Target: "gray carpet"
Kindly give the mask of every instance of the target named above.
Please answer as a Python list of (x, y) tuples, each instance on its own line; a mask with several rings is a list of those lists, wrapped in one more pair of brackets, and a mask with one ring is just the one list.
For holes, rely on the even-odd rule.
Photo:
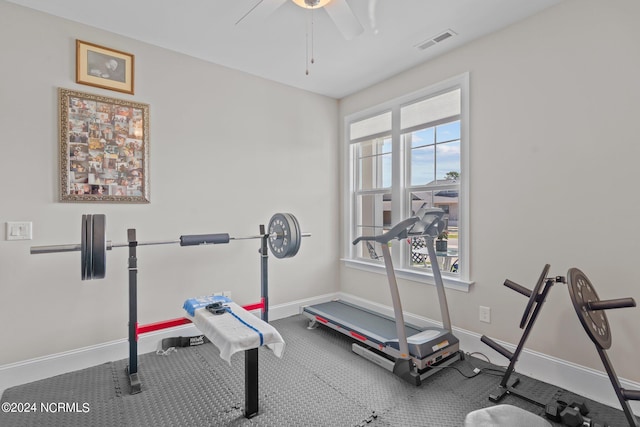
[[(429, 377), (422, 386), (416, 387), (404, 382), (387, 371), (351, 352), (351, 343), (346, 337), (325, 328), (306, 330), (307, 322), (301, 315), (272, 322), (286, 341), (286, 350), (281, 360), (265, 349), (259, 351), (260, 387), (260, 413), (252, 419), (244, 419), (244, 354), (233, 355), (231, 367), (219, 358), (217, 349), (211, 344), (181, 349), (164, 357), (152, 353), (139, 356), (139, 375), (142, 385), (142, 393), (130, 395), (125, 369), (127, 360), (113, 362), (8, 389), (2, 396), (2, 403), (34, 403), (35, 413), (0, 413), (0, 426), (136, 426), (369, 426), (373, 427), (402, 426), (463, 426), (467, 412), (492, 405), (487, 396), (500, 383), (500, 377), (490, 374), (496, 367), (478, 358), (469, 357)], [(592, 418), (616, 426), (628, 426), (623, 412), (583, 398), (587, 403)], [(571, 395), (555, 387), (517, 374), (522, 379), (519, 388), (545, 399), (562, 392), (569, 399)], [(508, 396), (501, 402), (517, 406), (539, 415), (545, 414), (542, 408), (512, 396)], [(475, 367), (482, 369), (484, 373), (468, 379)], [(66, 407), (57, 410), (57, 402), (62, 402)], [(51, 411), (43, 412), (41, 402)]]

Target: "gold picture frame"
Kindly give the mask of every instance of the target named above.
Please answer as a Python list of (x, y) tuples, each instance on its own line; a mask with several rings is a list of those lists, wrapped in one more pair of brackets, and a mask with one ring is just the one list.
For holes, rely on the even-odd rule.
[(80, 40), (76, 40), (76, 83), (112, 90), (129, 94), (134, 94), (134, 55), (129, 53), (123, 52)]
[(149, 105), (130, 101), (59, 88), (60, 164), (60, 200), (70, 202), (103, 202), (150, 203), (149, 156)]

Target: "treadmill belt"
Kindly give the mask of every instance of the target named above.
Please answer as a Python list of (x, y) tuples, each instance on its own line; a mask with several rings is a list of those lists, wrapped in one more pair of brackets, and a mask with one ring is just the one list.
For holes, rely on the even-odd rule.
[[(360, 331), (370, 337), (378, 340), (382, 343), (398, 339), (395, 321), (393, 318), (353, 305), (343, 301), (332, 301), (311, 306), (303, 308), (304, 310), (312, 314), (320, 316), (353, 330)], [(407, 336), (411, 336), (420, 333), (422, 329), (405, 323), (405, 328)]]

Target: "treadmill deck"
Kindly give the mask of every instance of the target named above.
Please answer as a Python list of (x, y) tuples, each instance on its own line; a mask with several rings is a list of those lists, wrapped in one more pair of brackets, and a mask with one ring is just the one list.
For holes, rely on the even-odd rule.
[[(337, 300), (304, 307), (302, 312), (305, 316), (362, 342), (377, 350), (394, 356), (399, 350), (399, 346), (395, 320), (391, 317), (342, 301)], [(458, 350), (458, 339), (445, 329), (433, 327), (421, 328), (404, 322), (410, 354), (415, 359), (428, 359), (436, 353), (447, 354)], [(440, 351), (449, 348), (445, 353)], [(431, 365), (431, 361), (424, 364)]]

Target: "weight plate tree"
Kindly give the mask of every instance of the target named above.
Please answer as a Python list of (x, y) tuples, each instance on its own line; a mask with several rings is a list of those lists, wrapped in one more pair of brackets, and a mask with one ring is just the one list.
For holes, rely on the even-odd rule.
[(593, 342), (599, 355), (629, 424), (632, 427), (640, 426), (629, 404), (628, 400), (640, 400), (640, 390), (627, 390), (622, 387), (618, 378), (605, 350), (610, 348), (612, 341), (611, 332), (607, 317), (604, 310), (631, 307), (636, 307), (635, 299), (631, 298), (624, 298), (601, 301), (590, 281), (582, 271), (576, 268), (571, 268), (568, 273), (568, 285), (570, 297), (579, 320), (587, 334)]
[[(128, 247), (130, 243), (113, 243), (106, 240), (106, 216), (102, 214), (86, 214), (82, 216), (81, 227), (80, 244), (44, 246), (37, 246), (31, 247), (31, 254), (39, 254), (57, 252), (81, 251), (81, 280), (103, 279), (106, 274), (106, 251), (116, 247)], [(295, 256), (300, 249), (302, 237), (310, 236), (310, 234), (301, 232), (299, 223), (295, 216), (289, 213), (275, 213), (268, 223), (268, 233), (264, 235), (241, 237), (231, 237), (225, 233), (180, 236), (179, 240), (170, 241), (138, 242), (139, 246), (147, 245), (176, 244), (188, 246), (227, 243), (231, 240), (258, 239), (266, 237), (268, 241), (268, 246), (274, 256), (281, 259)]]
[(523, 330), (528, 321), (532, 312), (536, 302), (537, 302), (540, 291), (550, 269), (550, 265), (546, 264), (531, 294), (526, 307), (523, 314), (519, 327)]
[(505, 280), (504, 285), (528, 298), (528, 302), (523, 314), (520, 324), (520, 328), (524, 330), (514, 353), (485, 335), (482, 335), (481, 341), (508, 359), (510, 363), (505, 371), (501, 381), (494, 391), (489, 394), (489, 401), (498, 402), (508, 395), (517, 396), (527, 401), (544, 407), (545, 403), (539, 401), (539, 398), (523, 390), (515, 387), (521, 380), (516, 377), (512, 377), (517, 362), (529, 336), (551, 288), (555, 282), (561, 282), (565, 279), (560, 277), (550, 278), (547, 277), (550, 268), (550, 264), (545, 264), (533, 291), (508, 279)]
[(608, 319), (604, 310), (591, 310), (590, 303), (600, 301), (598, 295), (587, 277), (577, 268), (569, 269), (568, 280), (570, 297), (577, 315), (584, 329), (593, 342), (601, 349), (609, 349), (611, 346), (611, 337)]

